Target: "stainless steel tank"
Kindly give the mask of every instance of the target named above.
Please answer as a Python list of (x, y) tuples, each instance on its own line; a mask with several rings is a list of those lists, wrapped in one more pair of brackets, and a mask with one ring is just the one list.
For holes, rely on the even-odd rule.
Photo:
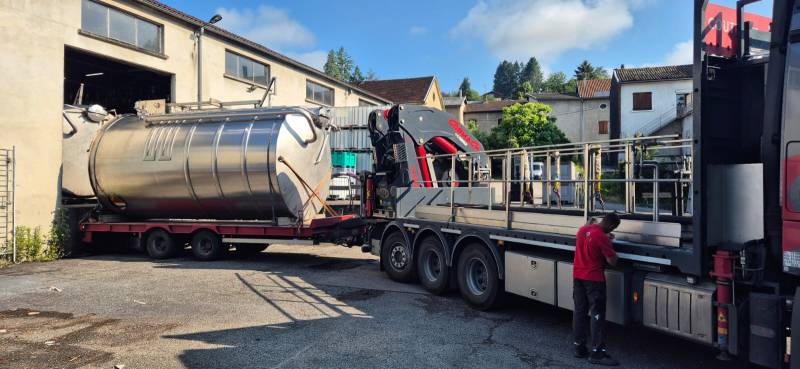
[(257, 109), (180, 113), (147, 117), (125, 116), (108, 124), (101, 129), (91, 147), (89, 162), (90, 181), (99, 201), (109, 210), (134, 218), (175, 219), (271, 220), (282, 225), (301, 219), (306, 222), (318, 214), (323, 207), (308, 188), (315, 189), (320, 198), (326, 199), (331, 171), (331, 159), (326, 137), (327, 119), (325, 109), (310, 110), (302, 108), (261, 108)]

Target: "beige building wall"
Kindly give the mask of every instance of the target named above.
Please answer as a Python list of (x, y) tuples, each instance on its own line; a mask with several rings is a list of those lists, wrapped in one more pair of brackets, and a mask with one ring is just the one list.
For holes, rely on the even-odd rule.
[(431, 87), (426, 95), (424, 105), (426, 106), (444, 111), (445, 110), (443, 98), (440, 86), (438, 82), (438, 79), (434, 78)]
[[(0, 90), (0, 148), (17, 147), (16, 212), (18, 225), (48, 227), (60, 197), (59, 177), (61, 158), (64, 51), (65, 46), (173, 75), (172, 100), (176, 102), (191, 102), (196, 100), (197, 92), (195, 42), (192, 26), (164, 14), (122, 1), (98, 1), (163, 25), (163, 58), (81, 34), (81, 0), (38, 1), (34, 0), (0, 0), (0, 43), (6, 51), (0, 61), (3, 76)], [(346, 85), (313, 76), (297, 67), (271, 59), (252, 50), (230, 43), (219, 37), (206, 33), (203, 45), (204, 62), (203, 91), (204, 100), (211, 98), (225, 101), (260, 99), (264, 92), (263, 88), (247, 93), (250, 84), (224, 76), (226, 48), (270, 66), (270, 77), (277, 77), (275, 93), (269, 98), (272, 105), (318, 105), (305, 99), (305, 82), (307, 78), (335, 89), (335, 106), (358, 106), (360, 99), (377, 104), (385, 102), (353, 90)]]
[(491, 129), (499, 125), (499, 121), (501, 120), (503, 115), (501, 110), (496, 111), (482, 112), (465, 112), (464, 115), (465, 124), (471, 120), (475, 120), (480, 132), (489, 133)]

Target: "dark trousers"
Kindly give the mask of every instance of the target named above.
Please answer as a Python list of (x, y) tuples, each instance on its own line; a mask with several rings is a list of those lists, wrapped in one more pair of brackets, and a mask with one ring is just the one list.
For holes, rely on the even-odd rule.
[(605, 281), (599, 282), (574, 279), (573, 290), (574, 305), (573, 322), (573, 330), (575, 343), (582, 345), (587, 344), (587, 334), (590, 329), (591, 332), (591, 349), (598, 349), (603, 348), (604, 344), (604, 331), (606, 307), (606, 285)]

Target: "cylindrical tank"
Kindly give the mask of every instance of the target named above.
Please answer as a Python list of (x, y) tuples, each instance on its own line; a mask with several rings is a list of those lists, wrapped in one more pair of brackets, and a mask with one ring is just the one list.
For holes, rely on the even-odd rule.
[(309, 188), (315, 189), (320, 198), (326, 199), (331, 171), (331, 159), (325, 132), (328, 123), (325, 109), (310, 110), (302, 108), (261, 108), (223, 111), (179, 113), (148, 117), (124, 116), (104, 126), (92, 143), (89, 161), (89, 174), (92, 187), (98, 199), (106, 209), (132, 218), (163, 219), (268, 220), (287, 225), (300, 219), (306, 222), (319, 213), (322, 207)]

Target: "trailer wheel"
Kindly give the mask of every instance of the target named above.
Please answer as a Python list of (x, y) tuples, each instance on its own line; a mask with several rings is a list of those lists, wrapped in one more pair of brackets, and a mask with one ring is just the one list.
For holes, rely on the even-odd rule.
[(392, 232), (386, 239), (384, 243), (381, 247), (381, 262), (390, 278), (395, 281), (400, 282), (411, 282), (414, 276), (413, 259), (408, 245), (406, 244), (405, 239), (400, 232)]
[(192, 252), (196, 259), (203, 261), (217, 260), (224, 256), (225, 251), (227, 251), (227, 247), (223, 246), (219, 235), (209, 230), (201, 230), (194, 234), (191, 241)]
[(236, 253), (242, 256), (253, 256), (258, 254), (267, 249), (269, 245), (267, 244), (260, 245), (256, 244), (257, 245), (249, 244), (236, 244), (235, 247)]
[(466, 246), (460, 255), (458, 260), (457, 271), (457, 278), (460, 292), (463, 298), (469, 302), (475, 308), (481, 310), (486, 310), (491, 308), (497, 299), (500, 289), (497, 266), (489, 250), (481, 244), (474, 243)]
[(424, 288), (430, 292), (438, 295), (443, 293), (447, 290), (449, 282), (450, 270), (446, 263), (446, 259), (443, 247), (438, 238), (430, 236), (422, 240), (419, 246), (419, 250), (417, 253), (417, 271), (420, 282)]
[(165, 259), (174, 256), (178, 250), (171, 235), (163, 229), (156, 229), (148, 232), (146, 243), (146, 251), (151, 258), (158, 259)]

